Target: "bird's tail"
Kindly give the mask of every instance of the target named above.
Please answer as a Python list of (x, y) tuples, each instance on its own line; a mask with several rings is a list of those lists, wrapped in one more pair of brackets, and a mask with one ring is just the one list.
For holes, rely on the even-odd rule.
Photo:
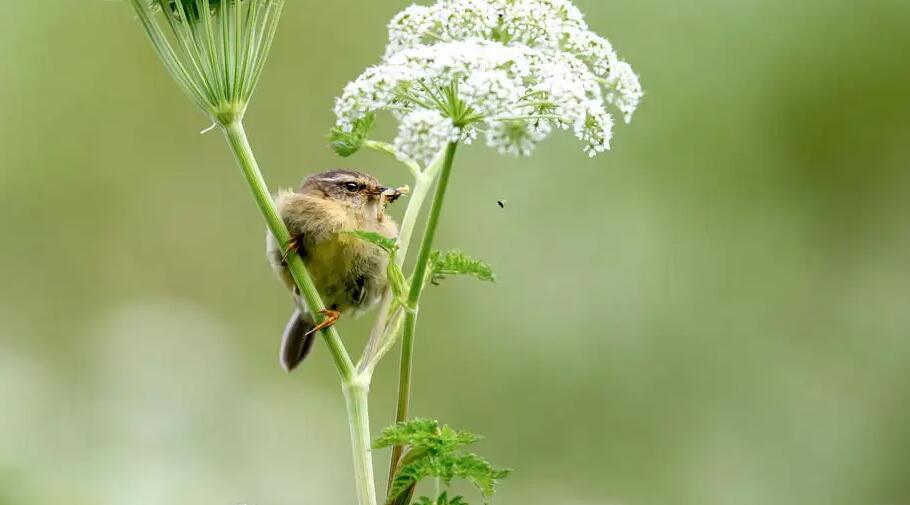
[(311, 349), (317, 333), (312, 331), (315, 326), (315, 322), (311, 315), (301, 311), (298, 307), (292, 314), (287, 324), (282, 337), (280, 352), (280, 362), (282, 367), (288, 372), (293, 371), (306, 357)]

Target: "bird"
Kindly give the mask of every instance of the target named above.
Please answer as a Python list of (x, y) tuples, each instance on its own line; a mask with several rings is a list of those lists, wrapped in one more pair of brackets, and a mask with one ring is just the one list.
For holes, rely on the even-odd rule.
[[(290, 244), (283, 248), (271, 233), (267, 233), (266, 255), (270, 266), (293, 294), (296, 307), (285, 328), (282, 337), (279, 356), (281, 366), (288, 372), (293, 371), (309, 353), (318, 331), (335, 323), (342, 313), (357, 317), (379, 302), (388, 284), (386, 273), (388, 256), (383, 249), (344, 231), (362, 230), (393, 238), (398, 236), (398, 225), (385, 211), (387, 205), (406, 193), (407, 187), (394, 189), (383, 186), (374, 176), (353, 170), (335, 169), (307, 176), (296, 190), (280, 190), (275, 198), (276, 207), (291, 236)], [(324, 321), (318, 326), (300, 298), (300, 293), (287, 267), (287, 257), (293, 250), (302, 258), (325, 304)]]

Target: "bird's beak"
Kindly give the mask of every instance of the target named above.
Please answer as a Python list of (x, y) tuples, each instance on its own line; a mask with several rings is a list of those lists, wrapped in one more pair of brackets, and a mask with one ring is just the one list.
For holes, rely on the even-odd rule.
[(367, 193), (371, 201), (377, 202), (384, 203), (386, 198), (385, 195), (388, 188), (382, 187), (377, 187), (371, 190)]

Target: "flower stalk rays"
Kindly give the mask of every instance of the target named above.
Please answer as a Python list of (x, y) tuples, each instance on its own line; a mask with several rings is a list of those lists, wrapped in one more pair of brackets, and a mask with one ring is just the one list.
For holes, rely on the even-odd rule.
[[(141, 22), (166, 68), (191, 100), (219, 124), (227, 125), (242, 118), (260, 77), (276, 32), (284, 0), (130, 0)], [(165, 32), (158, 21), (159, 17), (165, 21), (171, 32)]]

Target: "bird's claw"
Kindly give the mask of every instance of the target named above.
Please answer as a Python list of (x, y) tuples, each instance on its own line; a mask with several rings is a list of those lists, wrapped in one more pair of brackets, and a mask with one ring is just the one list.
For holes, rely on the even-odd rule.
[(287, 260), (291, 252), (297, 252), (299, 245), (299, 241), (297, 237), (292, 237), (288, 242), (283, 252), (282, 257), (282, 265), (285, 266), (287, 265)]
[(332, 326), (338, 321), (341, 316), (341, 313), (337, 311), (328, 309), (323, 309), (319, 311), (324, 317), (323, 321), (321, 322), (308, 332), (305, 334), (308, 336), (324, 329), (328, 328)]

